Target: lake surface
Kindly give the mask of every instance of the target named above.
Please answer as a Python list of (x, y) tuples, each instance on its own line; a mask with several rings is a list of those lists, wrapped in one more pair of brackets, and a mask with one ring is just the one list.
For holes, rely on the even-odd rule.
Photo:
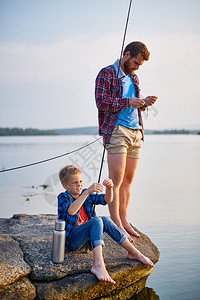
[[(141, 231), (148, 235), (159, 249), (161, 254), (160, 260), (156, 265), (154, 271), (147, 281), (147, 288), (142, 293), (151, 294), (151, 299), (170, 299), (191, 300), (200, 299), (200, 205), (199, 186), (200, 162), (199, 158), (200, 148), (200, 136), (196, 135), (146, 135), (142, 150), (141, 158), (132, 189), (131, 201), (129, 208), (129, 221)], [(57, 214), (57, 204), (56, 195), (63, 190), (58, 179), (58, 172), (65, 164), (74, 164), (83, 170), (83, 179), (86, 187), (97, 181), (103, 147), (100, 140), (92, 145), (79, 151), (61, 158), (42, 164), (0, 174), (0, 217), (10, 217), (14, 214), (21, 213), (31, 214), (50, 213)], [(96, 139), (97, 136), (31, 136), (27, 137), (0, 137), (0, 170), (30, 163), (66, 153), (82, 146)], [(97, 214), (102, 215), (108, 215), (107, 207), (98, 207)], [(102, 179), (108, 177), (107, 163), (105, 158)], [(42, 185), (49, 185), (45, 190)], [(141, 296), (141, 299), (149, 299)]]

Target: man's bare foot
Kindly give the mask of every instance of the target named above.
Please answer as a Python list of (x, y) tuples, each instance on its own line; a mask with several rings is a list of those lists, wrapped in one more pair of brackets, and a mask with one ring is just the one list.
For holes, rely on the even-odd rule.
[(137, 237), (141, 237), (140, 236), (132, 227), (128, 222), (124, 222), (124, 224), (122, 221), (122, 224), (124, 228), (128, 233)]
[(128, 240), (129, 240), (130, 243), (133, 243), (135, 241), (133, 239), (128, 233), (122, 225), (119, 225), (121, 226), (117, 226), (126, 234)]
[(113, 283), (111, 284), (116, 284), (116, 282), (111, 278), (106, 269), (103, 265), (99, 264), (98, 266), (98, 264), (94, 264), (91, 269), (91, 273), (92, 273), (96, 276), (98, 280)]
[(126, 256), (130, 259), (138, 260), (139, 261), (146, 265), (151, 266), (149, 267), (154, 267), (154, 265), (152, 261), (147, 257), (143, 255), (140, 251), (136, 250), (138, 251), (133, 255), (129, 253), (128, 252), (128, 256)]

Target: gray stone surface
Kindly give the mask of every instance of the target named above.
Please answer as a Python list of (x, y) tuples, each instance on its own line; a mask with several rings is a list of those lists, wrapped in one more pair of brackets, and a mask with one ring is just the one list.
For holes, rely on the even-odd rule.
[[(103, 250), (106, 267), (113, 278), (117, 283), (116, 285), (100, 282), (96, 278), (90, 271), (93, 261), (93, 252), (87, 253), (83, 251), (77, 252), (66, 252), (65, 257), (65, 261), (61, 264), (53, 264), (51, 260), (52, 248), (52, 237), (55, 221), (57, 217), (54, 215), (15, 215), (10, 219), (0, 219), (0, 234), (6, 239), (15, 244), (21, 252), (21, 266), (22, 274), (18, 270), (19, 275), (10, 282), (28, 274), (29, 278), (36, 288), (38, 299), (83, 299), (93, 299), (96, 297), (103, 297), (126, 288), (127, 290), (132, 289), (139, 290), (145, 286), (146, 278), (152, 273), (153, 268), (144, 265), (137, 261), (127, 259), (127, 255), (125, 250), (114, 242), (108, 235), (104, 236), (105, 246)], [(159, 252), (156, 246), (150, 240), (147, 236), (140, 232), (135, 228), (141, 235), (139, 239), (134, 236), (134, 246), (155, 263), (159, 260)], [(17, 267), (19, 264), (19, 257), (11, 254), (12, 260), (16, 262)], [(8, 279), (1, 284), (9, 284)], [(3, 257), (4, 264), (8, 257)], [(9, 269), (12, 264), (10, 263)]]
[(31, 269), (29, 265), (24, 261), (23, 257), (23, 253), (18, 243), (13, 239), (7, 235), (1, 234), (0, 237), (0, 287), (7, 285), (19, 279), (20, 278), (25, 276), (31, 272)]

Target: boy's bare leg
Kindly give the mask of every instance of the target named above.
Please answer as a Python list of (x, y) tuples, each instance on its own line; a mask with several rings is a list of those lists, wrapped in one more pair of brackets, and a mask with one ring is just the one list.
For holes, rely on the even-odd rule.
[(102, 245), (100, 245), (98, 246), (93, 248), (94, 258), (94, 263), (91, 269), (91, 272), (99, 279), (97, 280), (109, 282), (113, 284), (117, 283), (110, 277), (110, 276), (107, 271), (105, 267), (105, 264), (103, 259), (102, 250)]
[(138, 260), (139, 261), (146, 265), (151, 266), (149, 267), (154, 267), (154, 265), (152, 261), (147, 257), (145, 256), (131, 244), (128, 240), (127, 238), (124, 243), (123, 242), (122, 247), (126, 249), (128, 252), (128, 256), (126, 256), (130, 259)]
[(125, 171), (122, 184), (121, 183), (119, 198), (119, 212), (121, 221), (123, 226), (127, 232), (137, 237), (141, 237), (140, 236), (132, 227), (129, 223), (127, 217), (128, 208), (130, 199), (131, 189), (132, 184), (137, 168), (140, 159), (136, 159), (127, 157)]
[(120, 217), (119, 211), (119, 207), (120, 187), (123, 181), (124, 174), (126, 166), (126, 153), (110, 154), (109, 152), (107, 156), (108, 158), (109, 177), (113, 180), (114, 185), (113, 190), (113, 201), (108, 205), (109, 207), (110, 214), (111, 218), (116, 225), (126, 234), (130, 242), (134, 242), (131, 236), (129, 236), (129, 235), (123, 226)]

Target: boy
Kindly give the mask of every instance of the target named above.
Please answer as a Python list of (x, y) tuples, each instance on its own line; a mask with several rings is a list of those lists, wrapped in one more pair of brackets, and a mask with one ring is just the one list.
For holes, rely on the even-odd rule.
[(102, 246), (104, 245), (103, 236), (103, 232), (105, 232), (120, 245), (128, 251), (128, 258), (138, 260), (151, 267), (154, 266), (153, 262), (134, 247), (128, 240), (124, 232), (116, 226), (114, 222), (109, 218), (105, 217), (99, 218), (95, 214), (93, 218), (93, 207), (95, 200), (96, 193), (102, 193), (97, 195), (96, 204), (106, 205), (108, 203), (112, 202), (113, 194), (113, 183), (111, 179), (104, 180), (103, 184), (106, 188), (106, 193), (102, 195), (103, 189), (103, 185), (94, 182), (88, 189), (83, 189), (83, 183), (81, 173), (79, 169), (71, 165), (68, 165), (61, 169), (59, 173), (59, 177), (62, 184), (66, 191), (58, 195), (58, 218), (64, 220), (66, 223), (66, 249), (72, 251), (76, 251), (82, 248), (84, 244), (90, 240), (94, 256), (94, 263), (90, 271), (99, 279), (97, 280), (106, 281), (115, 284), (116, 282), (111, 278), (106, 269), (105, 266), (102, 253)]

